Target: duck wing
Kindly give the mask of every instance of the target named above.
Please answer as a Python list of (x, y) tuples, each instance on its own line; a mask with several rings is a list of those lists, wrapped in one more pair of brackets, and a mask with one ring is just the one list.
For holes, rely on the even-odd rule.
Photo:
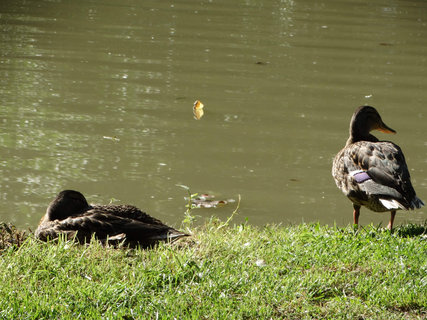
[(113, 206), (95, 206), (83, 214), (77, 216), (73, 216), (63, 220), (55, 220), (40, 225), (36, 232), (36, 236), (43, 240), (58, 238), (60, 234), (63, 234), (69, 239), (76, 237), (79, 242), (84, 243), (89, 242), (92, 236), (102, 241), (107, 241), (108, 237), (117, 240), (124, 240), (125, 243), (134, 246), (139, 245), (146, 247), (154, 244), (160, 241), (174, 241), (180, 238), (188, 235), (166, 225), (159, 220), (151, 217), (134, 207), (128, 206), (120, 206), (122, 210), (126, 207), (135, 208), (136, 210), (131, 211), (127, 217), (124, 210), (113, 211)]
[(382, 141), (378, 142), (374, 142), (360, 141), (348, 146), (344, 161), (349, 174), (353, 176), (353, 179), (357, 179), (355, 173), (362, 171), (366, 173), (371, 180), (367, 179), (365, 183), (359, 183), (359, 188), (369, 194), (377, 195), (383, 197), (387, 202), (387, 199), (396, 200), (402, 209), (411, 209), (418, 208), (423, 204), (421, 200), (416, 197), (416, 194), (410, 180), (410, 176), (403, 153), (399, 146), (391, 142)]
[(142, 211), (136, 207), (131, 205), (92, 205), (90, 212), (101, 212), (110, 214), (119, 217), (135, 220), (145, 223), (155, 225), (165, 225), (161, 221), (153, 217)]

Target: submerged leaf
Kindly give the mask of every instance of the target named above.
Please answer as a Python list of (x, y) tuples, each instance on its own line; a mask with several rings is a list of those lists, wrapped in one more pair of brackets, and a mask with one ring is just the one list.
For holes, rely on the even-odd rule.
[(186, 190), (189, 190), (190, 188), (188, 186), (180, 184), (176, 184), (176, 186), (180, 187)]
[(112, 136), (103, 136), (104, 139), (109, 140), (115, 141), (117, 142), (121, 140), (115, 136), (111, 137)]
[(206, 194), (202, 194), (198, 196), (196, 196), (191, 198), (191, 202), (194, 208), (216, 208), (224, 206), (229, 203), (232, 203), (236, 201), (234, 199), (220, 200), (214, 200), (215, 196), (214, 195)]

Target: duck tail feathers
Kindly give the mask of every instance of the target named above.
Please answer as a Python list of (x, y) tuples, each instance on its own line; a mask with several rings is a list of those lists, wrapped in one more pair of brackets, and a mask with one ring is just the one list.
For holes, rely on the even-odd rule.
[(150, 237), (151, 240), (160, 241), (165, 241), (174, 242), (180, 238), (189, 236), (191, 235), (175, 230), (168, 230), (170, 231), (154, 236)]
[(379, 200), (384, 207), (390, 210), (396, 210), (400, 209), (405, 210), (409, 210), (418, 209), (425, 205), (423, 201), (417, 197), (415, 196), (413, 200), (405, 205), (394, 199), (379, 199)]
[(425, 204), (422, 200), (415, 196), (414, 200), (412, 200), (411, 204), (411, 208), (416, 208), (418, 209), (425, 205)]

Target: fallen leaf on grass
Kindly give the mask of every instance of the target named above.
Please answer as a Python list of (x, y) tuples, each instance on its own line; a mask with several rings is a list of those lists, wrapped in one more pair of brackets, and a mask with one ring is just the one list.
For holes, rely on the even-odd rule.
[(259, 267), (265, 267), (267, 265), (265, 261), (263, 259), (259, 259), (254, 263)]

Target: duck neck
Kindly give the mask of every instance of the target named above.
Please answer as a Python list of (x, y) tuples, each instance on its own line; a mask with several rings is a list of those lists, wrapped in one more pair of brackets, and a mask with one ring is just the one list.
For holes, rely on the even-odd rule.
[(377, 142), (379, 141), (376, 137), (371, 134), (370, 133), (370, 127), (367, 122), (359, 120), (358, 118), (353, 118), (350, 125), (349, 136), (349, 137), (346, 144), (347, 145), (360, 141), (366, 141)]
[(355, 143), (359, 141), (364, 141), (377, 142), (380, 140), (371, 134), (365, 135), (367, 136), (354, 135), (350, 134), (350, 136), (347, 141), (346, 144), (346, 146)]

